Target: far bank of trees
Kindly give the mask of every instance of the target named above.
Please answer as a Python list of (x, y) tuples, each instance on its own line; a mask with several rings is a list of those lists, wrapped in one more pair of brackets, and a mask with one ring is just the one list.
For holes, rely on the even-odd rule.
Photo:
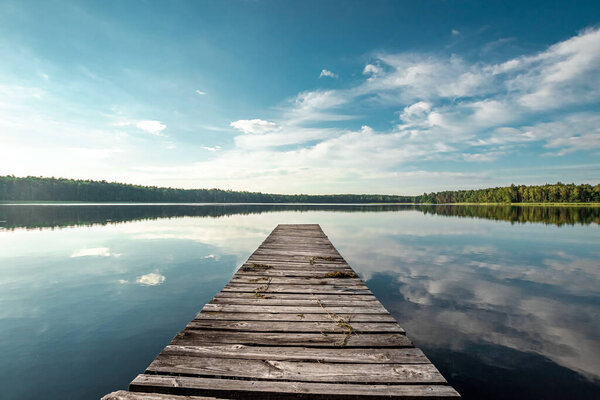
[(540, 186), (513, 185), (506, 187), (501, 187), (473, 190), (445, 191), (433, 193), (426, 193), (421, 196), (416, 196), (415, 201), (422, 204), (467, 203), (577, 203), (600, 202), (600, 183), (594, 186), (587, 184), (564, 184), (559, 182), (555, 184), (538, 185)]
[(212, 203), (360, 203), (412, 203), (415, 197), (409, 196), (379, 195), (367, 194), (311, 195), (300, 194), (296, 195), (273, 194), (254, 192), (235, 191), (216, 189), (181, 189), (164, 187), (144, 186), (101, 181), (55, 178), (0, 176), (0, 201), (70, 201), (93, 202), (167, 202)]
[(594, 186), (587, 184), (578, 185), (558, 183), (535, 186), (516, 185), (484, 189), (435, 192), (418, 196), (381, 195), (373, 194), (308, 195), (304, 194), (291, 195), (212, 189), (181, 189), (165, 187), (146, 186), (100, 181), (56, 178), (0, 176), (0, 201), (68, 201), (91, 202), (136, 202), (159, 203), (173, 202), (182, 203), (343, 203), (407, 203), (430, 204), (465, 203), (579, 203), (600, 202), (600, 183)]

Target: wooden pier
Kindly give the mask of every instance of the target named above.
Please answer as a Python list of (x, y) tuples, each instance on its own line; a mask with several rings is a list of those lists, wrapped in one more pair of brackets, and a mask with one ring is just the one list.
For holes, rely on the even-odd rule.
[(131, 382), (129, 392), (121, 391), (109, 394), (102, 400), (265, 399), (424, 399), (461, 398), (422, 352), (414, 347), (403, 330), (341, 256), (318, 225), (278, 225), (228, 283), (164, 349), (146, 369)]

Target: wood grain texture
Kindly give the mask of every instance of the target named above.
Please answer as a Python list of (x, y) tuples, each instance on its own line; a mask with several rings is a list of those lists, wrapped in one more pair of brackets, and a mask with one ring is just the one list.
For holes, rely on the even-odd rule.
[(209, 312), (231, 312), (254, 313), (286, 313), (309, 314), (316, 313), (325, 314), (329, 313), (338, 314), (352, 314), (356, 313), (367, 314), (388, 314), (387, 310), (380, 304), (372, 306), (361, 306), (363, 307), (351, 306), (347, 307), (341, 306), (324, 307), (324, 308), (312, 306), (296, 306), (264, 305), (247, 305), (225, 304), (213, 304), (209, 303), (204, 306), (202, 311)]
[(310, 299), (278, 299), (269, 297), (259, 298), (253, 297), (239, 298), (231, 298), (225, 297), (213, 298), (209, 304), (245, 305), (278, 306), (290, 306), (313, 307), (318, 307), (322, 306), (327, 309), (331, 307), (375, 307), (379, 306), (379, 303), (375, 301), (363, 300), (350, 300), (346, 299), (342, 300), (320, 300), (318, 301)]
[(146, 373), (166, 374), (175, 375), (181, 374), (207, 377), (216, 376), (235, 378), (270, 380), (281, 380), (311, 382), (349, 383), (378, 383), (401, 384), (407, 383), (446, 384), (445, 380), (432, 364), (346, 364), (264, 360), (232, 359), (173, 355), (161, 354), (147, 368)]
[(399, 364), (429, 364), (430, 362), (425, 356), (420, 349), (414, 348), (320, 348), (298, 347), (256, 346), (249, 346), (237, 344), (227, 345), (220, 345), (213, 344), (202, 346), (184, 346), (172, 345), (166, 346), (162, 354), (203, 357), (290, 361), (299, 361), (327, 363), (361, 363), (370, 364), (374, 363)]
[[(331, 322), (332, 320), (328, 314), (320, 313), (322, 314), (312, 313), (303, 314), (297, 313), (240, 313), (212, 312), (201, 312), (196, 315), (196, 320), (218, 320), (241, 321), (288, 321), (292, 322), (296, 321), (307, 322)], [(396, 322), (394, 318), (388, 314), (356, 314), (358, 313), (348, 314), (341, 313), (336, 316), (352, 323), (357, 322)]]
[(131, 383), (131, 390), (144, 391), (160, 390), (167, 393), (180, 394), (192, 394), (209, 393), (213, 395), (223, 395), (235, 398), (254, 399), (354, 399), (422, 399), (459, 398), (458, 393), (448, 385), (398, 385), (376, 384), (371, 385), (357, 384), (334, 384), (328, 383), (286, 382), (251, 380), (243, 380), (157, 375), (138, 375)]
[(279, 293), (292, 293), (315, 294), (372, 294), (368, 288), (352, 287), (345, 287), (342, 283), (335, 285), (316, 284), (312, 285), (269, 285), (268, 288), (262, 289), (265, 285), (250, 284), (244, 283), (228, 283), (221, 291), (234, 292), (244, 292)]
[[(179, 396), (166, 394), (148, 393), (136, 392), (120, 391), (116, 391), (105, 396), (100, 400), (218, 400), (214, 397), (194, 396)], [(220, 397), (219, 399), (225, 399)]]
[(422, 351), (414, 347), (404, 331), (337, 251), (317, 224), (278, 225), (224, 287), (164, 349), (146, 369), (131, 382), (130, 392), (114, 392), (103, 400), (196, 400), (216, 398), (247, 399), (424, 399), (460, 398)]
[(373, 334), (367, 333), (347, 335), (343, 333), (292, 333), (270, 332), (247, 332), (211, 330), (199, 331), (192, 329), (186, 329), (175, 336), (171, 343), (177, 345), (235, 344), (273, 346), (296, 346), (319, 347), (371, 347), (375, 348), (384, 347), (413, 347), (412, 343), (404, 334), (392, 333), (383, 333)]
[[(185, 329), (206, 330), (239, 331), (254, 332), (306, 333), (345, 333), (348, 329), (342, 324), (338, 324), (333, 320), (321, 322), (317, 322), (297, 321), (293, 322), (271, 321), (238, 321), (192, 320)], [(352, 330), (358, 333), (404, 333), (404, 330), (396, 323), (374, 322), (368, 322), (364, 323), (351, 321)]]
[[(271, 293), (270, 292), (268, 299), (273, 300), (308, 300), (312, 302), (316, 300), (327, 301), (374, 301), (378, 302), (377, 298), (373, 295), (353, 295), (351, 298), (346, 295), (316, 294), (311, 296), (307, 296), (303, 294), (272, 293)], [(253, 293), (220, 292), (212, 299), (256, 299)]]

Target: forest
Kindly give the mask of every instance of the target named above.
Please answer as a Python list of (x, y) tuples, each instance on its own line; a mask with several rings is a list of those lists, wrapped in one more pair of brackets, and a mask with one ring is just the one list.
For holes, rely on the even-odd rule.
[(56, 178), (0, 176), (0, 201), (69, 201), (92, 202), (171, 202), (194, 203), (411, 203), (415, 200), (413, 196), (378, 195), (370, 194), (308, 195), (302, 194), (292, 195), (212, 189), (181, 189), (166, 187), (145, 186), (101, 181)]
[(418, 196), (363, 194), (314, 195), (298, 194), (293, 195), (211, 189), (182, 189), (166, 187), (144, 186), (103, 181), (79, 180), (59, 178), (0, 176), (0, 201), (67, 201), (90, 202), (144, 202), (165, 203), (169, 202), (186, 203), (403, 203), (430, 204), (467, 203), (581, 203), (600, 202), (600, 184), (593, 185), (585, 184), (565, 184), (561, 183), (530, 186), (523, 185), (471, 190), (445, 191), (428, 193)]
[(559, 183), (533, 186), (519, 185), (472, 190), (445, 191), (433, 193), (425, 193), (421, 196), (415, 196), (415, 202), (422, 204), (474, 203), (581, 203), (600, 202), (600, 183), (594, 186), (587, 184), (565, 184), (558, 182)]

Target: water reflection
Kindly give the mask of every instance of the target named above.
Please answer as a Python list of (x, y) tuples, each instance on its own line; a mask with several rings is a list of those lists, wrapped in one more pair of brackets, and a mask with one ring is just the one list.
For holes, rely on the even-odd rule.
[(452, 217), (480, 218), (518, 223), (540, 223), (557, 225), (600, 224), (600, 207), (555, 206), (551, 207), (496, 205), (489, 206), (469, 205), (333, 205), (321, 204), (193, 204), (142, 204), (114, 205), (106, 204), (88, 205), (84, 204), (10, 205), (0, 205), (0, 229), (59, 227), (82, 225), (105, 225), (137, 220), (153, 220), (163, 218), (190, 217), (220, 217), (236, 215), (248, 215), (282, 211), (295, 212), (325, 211), (334, 212), (381, 212), (418, 211), (424, 213)]
[[(540, 225), (526, 225), (514, 226), (486, 221), (425, 219), (417, 215), (404, 215), (391, 221), (381, 218), (374, 224), (357, 229), (338, 245), (386, 306), (401, 322), (418, 345), (423, 347), (461, 391), (476, 398), (485, 394), (485, 398), (508, 398), (505, 382), (489, 376), (474, 376), (480, 369), (511, 371), (513, 380), (509, 385), (514, 391), (524, 393), (533, 390), (530, 381), (517, 383), (519, 374), (533, 375), (528, 366), (514, 361), (527, 359), (536, 365), (539, 378), (552, 369), (557, 374), (535, 398), (574, 398), (598, 398), (600, 374), (600, 343), (597, 333), (600, 329), (600, 249), (597, 245), (600, 236), (597, 228), (568, 230)], [(474, 379), (485, 379), (488, 390), (483, 392), (475, 390)], [(468, 363), (475, 371), (463, 370), (457, 365), (469, 359), (478, 361)]]
[[(4, 398), (95, 398), (114, 389), (122, 388), (153, 359), (156, 354), (230, 278), (235, 269), (278, 223), (320, 223), (335, 245), (453, 385), (467, 398), (569, 398), (592, 399), (600, 397), (600, 287), (598, 209), (579, 210), (569, 207), (537, 211), (452, 207), (409, 207), (387, 206), (382, 210), (368, 206), (306, 209), (293, 207), (281, 209), (271, 206), (242, 206), (186, 206), (118, 207), (0, 206), (0, 220), (10, 221), (12, 229), (0, 230), (0, 346), (0, 380)], [(70, 226), (74, 228), (30, 230), (12, 228)], [(497, 220), (541, 223), (502, 223)]]

